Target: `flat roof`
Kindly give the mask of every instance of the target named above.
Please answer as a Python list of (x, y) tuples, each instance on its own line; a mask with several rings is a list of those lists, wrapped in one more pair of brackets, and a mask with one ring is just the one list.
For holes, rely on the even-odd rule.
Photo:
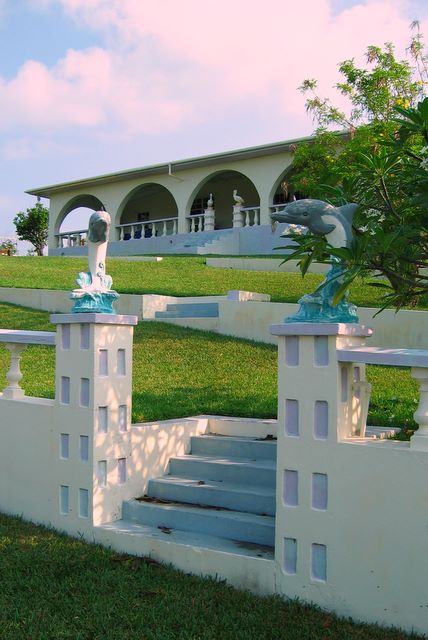
[[(186, 159), (178, 160), (121, 171), (87, 178), (25, 190), (27, 194), (48, 198), (53, 194), (79, 188), (126, 180), (132, 178), (147, 176), (163, 173), (171, 173), (191, 168), (201, 167), (211, 164), (215, 164), (227, 161), (239, 160), (289, 151), (291, 146), (303, 142), (310, 142), (314, 140), (314, 136), (306, 137), (229, 151)], [(337, 135), (346, 135), (346, 132), (337, 132)]]

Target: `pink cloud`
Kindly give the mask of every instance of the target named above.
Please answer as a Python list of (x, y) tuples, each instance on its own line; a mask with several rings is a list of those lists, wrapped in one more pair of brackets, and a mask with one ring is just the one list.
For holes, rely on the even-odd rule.
[(284, 118), (301, 116), (304, 109), (304, 99), (296, 89), (306, 77), (318, 78), (321, 94), (334, 95), (332, 87), (339, 79), (336, 64), (344, 59), (355, 57), (361, 63), (366, 45), (392, 41), (403, 54), (409, 39), (408, 19), (404, 13), (405, 3), (398, 0), (375, 0), (362, 3), (333, 17), (328, 0), (286, 3), (282, 0), (267, 0), (249, 5), (247, 0), (181, 0), (164, 0), (160, 3), (137, 0), (31, 0), (32, 4), (48, 10), (51, 3), (58, 3), (71, 18), (105, 34), (105, 46), (79, 51), (70, 50), (52, 69), (36, 61), (26, 61), (13, 80), (0, 82), (0, 103), (9, 118), (3, 120), (3, 127), (22, 123), (54, 129), (62, 127), (93, 127), (111, 134), (159, 133), (174, 130), (184, 124), (208, 121), (217, 113), (237, 105), (242, 109), (255, 104), (270, 118), (271, 112), (282, 112)]

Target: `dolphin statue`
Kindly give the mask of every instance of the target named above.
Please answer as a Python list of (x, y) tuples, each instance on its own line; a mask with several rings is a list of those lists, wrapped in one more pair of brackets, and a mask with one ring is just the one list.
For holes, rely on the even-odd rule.
[(337, 248), (350, 246), (353, 237), (352, 230), (352, 218), (359, 205), (355, 203), (350, 203), (340, 207), (336, 207), (326, 202), (314, 199), (301, 199), (286, 205), (282, 211), (271, 214), (271, 219), (277, 222), (302, 225), (308, 228), (311, 234), (325, 236), (331, 246)]

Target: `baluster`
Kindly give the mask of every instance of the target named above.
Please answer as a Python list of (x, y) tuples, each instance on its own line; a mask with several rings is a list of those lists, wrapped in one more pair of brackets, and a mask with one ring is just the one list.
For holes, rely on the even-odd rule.
[(135, 237), (135, 233), (136, 229), (135, 225), (130, 225), (130, 233), (131, 239), (134, 239)]
[(167, 235), (167, 222), (165, 219), (163, 222), (163, 226), (162, 235), (165, 236)]
[(193, 233), (195, 232), (195, 219), (193, 216), (191, 219), (191, 225), (190, 232)]
[(420, 395), (418, 408), (414, 414), (414, 418), (420, 427), (411, 438), (410, 443), (410, 448), (413, 450), (419, 450), (428, 451), (428, 368), (411, 368), (411, 376), (418, 381), (420, 386)]
[(198, 230), (202, 231), (204, 230), (205, 220), (204, 216), (201, 216), (200, 219), (200, 229)]
[(251, 226), (250, 225), (250, 210), (246, 210), (245, 213), (245, 227)]
[(255, 209), (254, 212), (254, 224), (255, 226), (259, 226), (260, 224), (260, 209)]
[(173, 234), (177, 234), (177, 219), (174, 219), (173, 222)]
[(10, 399), (22, 399), (25, 395), (24, 390), (20, 387), (19, 383), (23, 377), (20, 368), (20, 360), (21, 352), (26, 348), (27, 344), (9, 343), (4, 344), (10, 353), (10, 368), (6, 376), (7, 380), (9, 381), (9, 385), (3, 390), (3, 397)]

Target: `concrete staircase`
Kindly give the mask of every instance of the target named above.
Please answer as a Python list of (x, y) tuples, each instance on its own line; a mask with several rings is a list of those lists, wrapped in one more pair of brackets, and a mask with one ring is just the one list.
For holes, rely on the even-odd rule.
[(208, 435), (191, 437), (191, 454), (171, 458), (169, 462), (169, 474), (158, 478), (150, 479), (146, 495), (123, 503), (121, 521), (102, 526), (136, 535), (162, 537), (177, 544), (190, 545), (224, 552), (269, 559), (273, 557), (275, 525), (276, 447), (276, 440)]

